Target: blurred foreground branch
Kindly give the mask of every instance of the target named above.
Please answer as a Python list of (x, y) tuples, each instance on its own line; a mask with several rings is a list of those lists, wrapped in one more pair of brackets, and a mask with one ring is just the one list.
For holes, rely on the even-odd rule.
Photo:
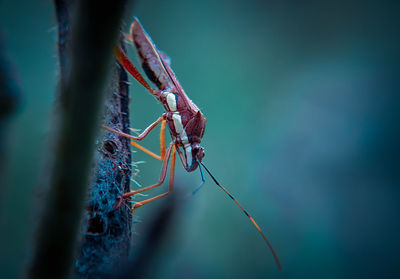
[(16, 75), (13, 64), (7, 55), (4, 42), (1, 33), (0, 36), (0, 201), (5, 183), (5, 165), (7, 158), (6, 150), (7, 152), (9, 129), (9, 124), (10, 116), (15, 112), (16, 108), (20, 105), (22, 93)]
[(50, 175), (48, 195), (39, 226), (31, 266), (28, 274), (29, 278), (68, 278), (72, 266), (81, 217), (88, 184), (94, 147), (95, 133), (99, 130), (98, 117), (103, 103), (104, 87), (110, 67), (112, 56), (112, 49), (118, 36), (125, 0), (120, 0), (104, 2), (85, 0), (87, 1), (75, 1), (76, 5), (72, 23), (70, 50), (70, 65), (66, 65), (60, 87), (61, 93), (57, 112), (60, 118), (56, 128), (54, 151), (54, 161)]
[(145, 236), (140, 247), (136, 248), (137, 252), (135, 257), (124, 263), (125, 266), (119, 271), (103, 279), (130, 279), (134, 278), (139, 279), (144, 279), (148, 277), (151, 266), (157, 258), (161, 250), (168, 238), (168, 235), (171, 231), (173, 227), (174, 221), (183, 205), (182, 201), (178, 201), (179, 191), (175, 191), (175, 192), (163, 200), (163, 202), (159, 209), (150, 222), (149, 229), (145, 231)]

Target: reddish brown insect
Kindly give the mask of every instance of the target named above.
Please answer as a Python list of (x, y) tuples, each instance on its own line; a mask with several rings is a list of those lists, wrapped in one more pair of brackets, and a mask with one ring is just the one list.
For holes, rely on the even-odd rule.
[[(176, 153), (177, 152), (185, 169), (189, 172), (193, 171), (199, 166), (202, 178), (202, 184), (192, 193), (194, 193), (202, 186), (205, 181), (202, 166), (216, 183), (240, 208), (250, 220), (260, 233), (269, 247), (273, 255), (279, 269), (281, 268), (279, 260), (274, 250), (265, 235), (255, 221), (230, 193), (218, 182), (202, 162), (205, 153), (203, 148), (200, 143), (205, 131), (206, 119), (199, 109), (188, 97), (177, 80), (170, 66), (166, 57), (158, 51), (154, 44), (137, 19), (133, 21), (128, 39), (134, 42), (145, 72), (150, 80), (156, 85), (158, 89), (152, 89), (145, 80), (120, 47), (116, 46), (114, 49), (114, 53), (119, 63), (161, 103), (165, 109), (165, 113), (143, 131), (139, 136), (135, 137), (116, 130), (109, 127), (104, 127), (104, 129), (131, 139), (131, 144), (155, 158), (163, 162), (160, 179), (156, 184), (123, 194), (117, 206), (118, 208), (124, 199), (128, 198), (134, 195), (154, 188), (162, 185), (166, 177), (169, 160), (171, 158), (169, 185), (169, 189), (166, 193), (135, 203), (133, 207), (133, 210), (143, 205), (167, 195), (173, 190)], [(160, 154), (159, 156), (138, 144), (134, 141), (141, 141), (161, 122), (160, 143)], [(167, 123), (172, 140), (167, 149), (165, 143), (165, 127)]]

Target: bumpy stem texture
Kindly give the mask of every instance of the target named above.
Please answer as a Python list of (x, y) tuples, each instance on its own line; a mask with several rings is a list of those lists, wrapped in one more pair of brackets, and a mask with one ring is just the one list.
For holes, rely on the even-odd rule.
[[(131, 155), (129, 139), (106, 131), (97, 139), (97, 149), (90, 191), (90, 198), (85, 214), (84, 225), (85, 229), (83, 233), (84, 237), (79, 257), (75, 264), (76, 278), (103, 278), (116, 272), (128, 258), (131, 241), (131, 227), (132, 221), (131, 208), (127, 203), (116, 210), (116, 205), (121, 194), (129, 191), (131, 172)], [(127, 75), (126, 71), (115, 62), (111, 79), (107, 91), (106, 107), (103, 121), (104, 125), (129, 133), (129, 105)]]
[(49, 191), (39, 225), (28, 278), (68, 278), (73, 265), (81, 221), (90, 178), (96, 133), (100, 130), (99, 116), (103, 105), (104, 90), (112, 59), (112, 49), (117, 40), (120, 28), (120, 21), (124, 8), (125, 0), (106, 1), (84, 0), (75, 2), (74, 13), (72, 17), (70, 51), (65, 73), (66, 77), (61, 79), (59, 104), (57, 110), (59, 118), (54, 138), (54, 159), (50, 167)]

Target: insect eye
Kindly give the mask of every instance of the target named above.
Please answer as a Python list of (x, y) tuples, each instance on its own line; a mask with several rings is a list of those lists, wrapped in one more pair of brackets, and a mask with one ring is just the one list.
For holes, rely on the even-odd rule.
[(200, 161), (205, 155), (205, 153), (203, 148), (201, 148), (199, 152)]
[(204, 148), (200, 146), (198, 146), (194, 148), (196, 158), (201, 161), (202, 159), (205, 155)]

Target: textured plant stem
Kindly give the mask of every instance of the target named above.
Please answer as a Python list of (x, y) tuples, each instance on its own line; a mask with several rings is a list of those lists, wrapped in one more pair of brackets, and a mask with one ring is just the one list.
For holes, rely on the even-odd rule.
[[(113, 273), (127, 259), (131, 245), (132, 225), (131, 207), (125, 206), (115, 211), (115, 204), (121, 193), (129, 191), (131, 172), (131, 153), (129, 140), (109, 132), (104, 132), (98, 136), (94, 164), (90, 186), (89, 199), (85, 212), (82, 226), (83, 230), (81, 234), (83, 238), (78, 258), (75, 264), (75, 278), (98, 278), (104, 275)], [(129, 95), (126, 71), (116, 63), (112, 68), (111, 78), (107, 87), (104, 114), (102, 124), (129, 133)], [(61, 79), (65, 78), (68, 60), (66, 59), (69, 45), (69, 27), (70, 1), (56, 0), (55, 4), (58, 26), (58, 47)], [(120, 41), (122, 48), (123, 40)]]
[[(132, 222), (131, 207), (126, 204), (116, 210), (116, 205), (121, 194), (130, 190), (131, 166), (131, 153), (129, 139), (106, 131), (97, 138), (98, 145), (90, 191), (90, 198), (85, 214), (86, 229), (83, 233), (84, 237), (79, 257), (75, 264), (76, 278), (107, 278), (107, 275), (115, 273), (128, 258), (131, 241), (131, 230)], [(119, 64), (115, 63), (108, 89), (103, 124), (112, 128), (129, 133), (129, 101), (127, 77), (127, 73)]]
[(113, 46), (118, 36), (125, 1), (119, 0), (105, 2), (90, 0), (76, 1), (75, 13), (72, 17), (70, 67), (67, 71), (66, 76), (60, 87), (61, 92), (58, 111), (59, 117), (58, 129), (55, 137), (54, 164), (51, 171), (49, 182), (49, 192), (37, 232), (37, 238), (28, 278), (68, 278), (73, 264), (80, 223), (89, 181), (96, 132), (99, 131), (99, 115), (103, 104), (104, 87), (111, 64)]

